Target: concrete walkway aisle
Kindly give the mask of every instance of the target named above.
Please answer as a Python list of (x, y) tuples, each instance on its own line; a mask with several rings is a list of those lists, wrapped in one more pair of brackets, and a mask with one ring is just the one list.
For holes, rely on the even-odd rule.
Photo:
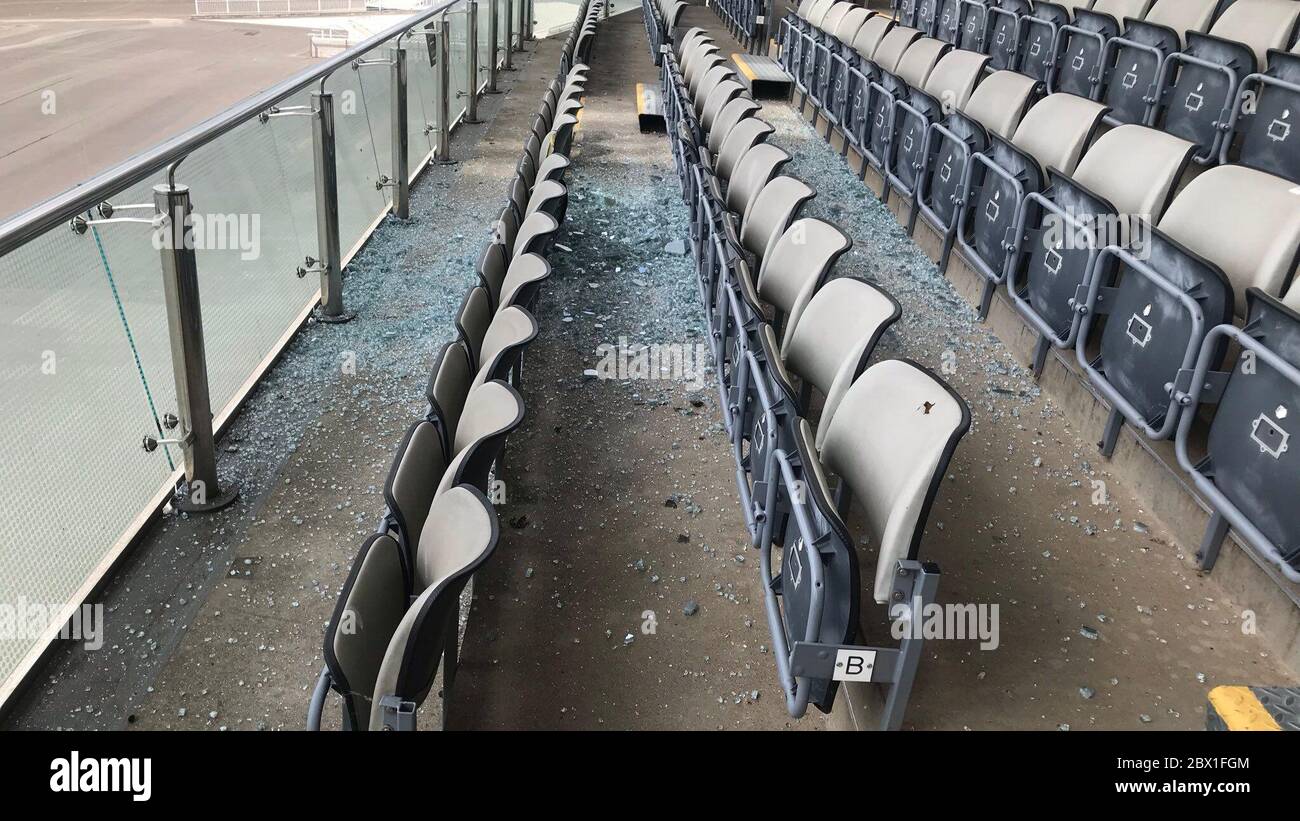
[[(537, 306), (540, 335), (526, 354), (524, 384), (527, 418), (508, 443), (504, 472), (508, 501), (500, 507), (503, 540), (491, 563), (475, 577), (475, 596), (451, 713), (458, 728), (755, 729), (792, 726), (775, 680), (757, 578), (757, 554), (747, 549), (736, 506), (732, 461), (716, 405), (713, 375), (695, 370), (708, 362), (691, 260), (685, 255), (686, 219), (665, 136), (637, 132), (635, 83), (658, 83), (639, 12), (601, 21), (571, 173), (569, 214), (552, 261), (555, 271)], [(602, 368), (602, 345), (673, 352), (687, 368), (668, 367), (652, 379), (596, 379), (583, 372)], [(812, 729), (823, 723), (814, 718), (796, 726)]]

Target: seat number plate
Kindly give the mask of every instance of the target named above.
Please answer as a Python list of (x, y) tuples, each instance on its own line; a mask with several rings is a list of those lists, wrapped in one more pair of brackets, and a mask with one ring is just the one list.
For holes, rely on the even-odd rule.
[(871, 682), (876, 654), (875, 650), (839, 649), (837, 652), (833, 679), (837, 681), (850, 681)]

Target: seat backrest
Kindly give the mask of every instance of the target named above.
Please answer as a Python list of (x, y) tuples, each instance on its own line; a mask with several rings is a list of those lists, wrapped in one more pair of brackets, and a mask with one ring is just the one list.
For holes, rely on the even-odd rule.
[(693, 96), (693, 106), (697, 116), (701, 114), (705, 104), (714, 88), (720, 84), (729, 81), (738, 83), (738, 75), (728, 64), (718, 64), (705, 74)]
[(791, 159), (790, 155), (782, 149), (772, 144), (762, 143), (754, 146), (741, 157), (732, 170), (726, 193), (726, 207), (733, 213), (743, 215), (752, 199)]
[(766, 139), (775, 130), (769, 123), (756, 117), (743, 119), (733, 127), (723, 141), (718, 152), (715, 170), (719, 177), (729, 180), (737, 164), (749, 150)]
[(1255, 52), (1258, 66), (1263, 67), (1267, 62), (1268, 49), (1284, 49), (1291, 44), (1300, 15), (1300, 4), (1294, 0), (1236, 0), (1222, 13), (1208, 31), (1211, 35), (1246, 45)]
[(449, 457), (444, 453), (441, 436), (433, 423), (427, 420), (419, 420), (408, 429), (399, 446), (384, 487), (385, 502), (398, 528), (401, 543), (409, 558), (414, 556), (433, 498)]
[(851, 45), (858, 31), (871, 15), (872, 13), (863, 7), (857, 6), (852, 6), (839, 21), (832, 33), (836, 40), (845, 45)]
[(903, 26), (894, 26), (883, 38), (871, 59), (882, 70), (892, 73), (896, 73), (899, 62), (912, 44), (922, 37), (922, 33), (916, 29)]
[(834, 2), (830, 8), (819, 22), (817, 27), (823, 31), (833, 35), (845, 15), (855, 6), (852, 2)]
[(506, 247), (501, 241), (495, 239), (486, 244), (481, 254), (477, 268), (481, 284), (489, 291), (492, 305), (498, 305), (500, 300), (501, 286), (506, 276), (508, 259)]
[(522, 407), (517, 400), (517, 394), (501, 381), (490, 381), (472, 388), (466, 399), (465, 405), (453, 444), (453, 453), (458, 456), (464, 451), (465, 447), (477, 440), (482, 439), (509, 428), (516, 423), (516, 417), (521, 415)]
[(873, 58), (876, 51), (887, 34), (895, 27), (896, 23), (894, 19), (885, 15), (876, 15), (866, 20), (857, 31), (851, 44), (852, 48), (862, 57), (869, 60)]
[(526, 217), (539, 211), (550, 215), (558, 221), (563, 218), (565, 202), (567, 204), (567, 187), (562, 183), (551, 180), (538, 182), (534, 187), (524, 213)]
[(935, 65), (921, 88), (947, 108), (964, 109), (980, 80), (989, 61), (989, 57), (977, 52), (962, 50), (950, 50)]
[(953, 48), (950, 44), (933, 38), (923, 37), (914, 41), (898, 61), (895, 73), (912, 88), (923, 88), (927, 79), (942, 56)]
[(515, 389), (503, 381), (496, 380), (484, 383), (473, 389), (466, 401), (466, 407), (456, 436), (462, 440), (455, 456), (444, 473), (437, 492), (439, 495), (455, 485), (468, 483), (486, 492), (491, 468), (503, 449), (507, 436), (523, 421), (524, 405), (522, 398)]
[(527, 217), (520, 226), (516, 236), (513, 258), (528, 253), (538, 253), (544, 256), (555, 233), (559, 226), (558, 221), (550, 215), (542, 212), (535, 212)]
[(471, 358), (471, 365), (477, 370), (483, 336), (491, 320), (492, 313), (490, 299), (487, 289), (481, 286), (474, 286), (467, 294), (463, 301), (456, 320), (456, 326), (460, 339), (464, 341)]
[(969, 427), (971, 417), (965, 402), (940, 379), (916, 364), (900, 360), (886, 360), (867, 369), (845, 393), (827, 427), (821, 451), (823, 466), (840, 477), (863, 508), (871, 542), (878, 550), (874, 589), (876, 602), (888, 602), (897, 560), (915, 557), (927, 515), (957, 443)]
[(547, 157), (552, 153), (558, 153), (568, 156), (571, 152), (574, 130), (578, 122), (578, 117), (571, 113), (558, 115), (555, 125), (549, 135), (549, 139), (545, 147), (545, 153)]
[(485, 496), (476, 489), (459, 485), (436, 498), (430, 516), (438, 525), (425, 531), (430, 547), (421, 544), (420, 563), (428, 567), (428, 575), (432, 580), (406, 610), (388, 642), (376, 677), (369, 724), (371, 731), (385, 730), (383, 700), (389, 694), (420, 705), (431, 690), (448, 642), (458, 641), (459, 596), (470, 576), (493, 552), (499, 536), (497, 518)]
[(455, 434), (475, 371), (472, 365), (470, 351), (463, 340), (455, 340), (444, 345), (435, 360), (426, 389), (426, 398), (430, 406), (429, 418), (440, 430), (443, 453), (451, 457)]
[(817, 2), (817, 0), (801, 0), (796, 10), (796, 15), (802, 19), (807, 19), (808, 15), (812, 8)]
[(515, 213), (522, 219), (529, 200), (529, 194), (532, 184), (526, 181), (522, 170), (518, 170), (509, 183), (508, 198)]
[(484, 337), (480, 368), (471, 387), (471, 392), (480, 385), (491, 380), (507, 380), (510, 370), (518, 361), (524, 347), (537, 336), (538, 326), (534, 317), (525, 309), (516, 305), (501, 310), (496, 313)]
[(1044, 169), (1052, 167), (1068, 175), (1073, 173), (1075, 168), (1107, 109), (1104, 105), (1075, 95), (1061, 93), (1049, 95), (1036, 104), (1025, 114), (1012, 139), (1012, 143), (1035, 158)]
[(804, 204), (815, 196), (815, 192), (799, 179), (784, 175), (773, 178), (752, 199), (743, 217), (739, 239), (742, 246), (762, 260), (770, 246), (775, 243), (794, 219)]
[(1030, 101), (1039, 85), (1034, 79), (1014, 71), (1005, 70), (994, 72), (977, 85), (961, 112), (980, 124), (990, 132), (1009, 140), (1019, 125)]
[(1300, 208), (1289, 181), (1244, 166), (1226, 165), (1212, 168), (1199, 175), (1176, 196), (1158, 225), (1165, 234), (1221, 268), (1233, 285), (1236, 310), (1240, 316), (1247, 303), (1244, 292), (1254, 286), (1271, 296), (1278, 297), (1294, 277), (1300, 245)]
[(535, 185), (547, 180), (552, 180), (563, 183), (563, 177), (571, 164), (569, 159), (566, 155), (556, 152), (551, 152), (542, 162), (536, 173), (536, 180)]
[(1072, 176), (1076, 182), (1110, 202), (1121, 215), (1137, 216), (1153, 224), (1157, 222), (1167, 206), (1175, 184), (1180, 180), (1190, 161), (1193, 147), (1190, 143), (1158, 130), (1138, 125), (1121, 125), (1099, 137), (1086, 153)]
[(821, 287), (802, 310), (789, 316), (786, 334), (787, 343), (781, 349), (782, 359), (787, 369), (822, 392), (825, 398), (816, 443), (820, 447), (829, 423), (845, 392), (865, 367), (878, 339), (885, 329), (901, 316), (901, 308), (891, 295), (864, 280), (843, 277), (832, 279)]
[(1092, 12), (1108, 15), (1121, 24), (1126, 17), (1139, 20), (1143, 20), (1152, 6), (1153, 0), (1097, 0), (1091, 8)]
[(1164, 26), (1176, 32), (1185, 45), (1187, 31), (1204, 32), (1208, 27), (1221, 0), (1156, 0), (1144, 18), (1145, 22)]
[(515, 304), (531, 310), (538, 286), (551, 275), (551, 266), (546, 259), (535, 253), (528, 253), (515, 258), (511, 263), (503, 282), (499, 310)]
[(706, 132), (710, 132), (718, 115), (727, 104), (746, 93), (744, 85), (735, 80), (725, 80), (713, 86), (700, 112), (700, 123)]
[[(720, 68), (727, 68), (727, 58), (715, 50), (701, 55), (697, 61), (692, 64), (692, 74), (686, 82), (688, 92), (692, 100), (696, 99), (705, 80), (711, 73)], [(724, 73), (721, 77), (725, 79), (727, 75)]]
[(406, 583), (402, 552), (396, 540), (386, 533), (375, 533), (364, 541), (340, 592), (333, 615), (326, 629), (323, 656), (336, 688), (344, 694), (344, 704), (350, 727), (364, 727), (369, 723), (371, 714), (370, 704), (381, 667), (390, 642), (407, 609)]
[(789, 339), (794, 324), (791, 320), (803, 311), (808, 302), (825, 281), (833, 265), (852, 245), (851, 240), (835, 225), (818, 219), (804, 218), (791, 222), (770, 246), (763, 258), (755, 288), (760, 299), (776, 308), (780, 315), (786, 317), (785, 340)]
[(810, 9), (807, 19), (814, 27), (820, 28), (822, 20), (835, 4), (835, 0), (817, 0)]
[(716, 156), (727, 133), (740, 121), (755, 114), (761, 109), (761, 105), (746, 96), (739, 96), (730, 100), (713, 119), (711, 126), (706, 126), (709, 130), (707, 144), (710, 152)]

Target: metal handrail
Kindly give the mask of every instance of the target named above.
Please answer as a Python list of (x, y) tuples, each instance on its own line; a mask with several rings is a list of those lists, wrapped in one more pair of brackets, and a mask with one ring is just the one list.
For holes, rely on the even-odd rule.
[(359, 57), (429, 19), (445, 12), (462, 0), (445, 0), (433, 8), (416, 13), (338, 55), (250, 97), (179, 134), (125, 161), (78, 186), (68, 190), (24, 211), (0, 224), (0, 257), (7, 254), (55, 227), (190, 154), (296, 93), (319, 81), (323, 83), (334, 71), (348, 66)]

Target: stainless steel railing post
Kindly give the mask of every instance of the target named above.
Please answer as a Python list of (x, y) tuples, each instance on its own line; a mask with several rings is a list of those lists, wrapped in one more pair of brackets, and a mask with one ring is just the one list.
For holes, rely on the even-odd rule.
[(514, 71), (513, 63), (514, 41), (514, 5), (517, 0), (505, 0), (506, 3), (504, 49), (502, 69), (506, 71)]
[(154, 208), (159, 220), (157, 243), (160, 249), (165, 301), (178, 409), (180, 440), (188, 492), (176, 501), (177, 508), (186, 512), (205, 512), (219, 509), (231, 503), (238, 495), (238, 488), (232, 484), (223, 490), (218, 483), (215, 452), (215, 441), (204, 342), (203, 328), (189, 190), (187, 186), (170, 182), (154, 186)]
[(342, 257), (340, 245), (334, 110), (332, 92), (312, 92), (314, 165), (319, 270), (321, 287), (320, 307), (317, 312), (317, 320), (324, 322), (345, 322), (353, 317), (344, 310), (342, 286)]
[(409, 219), (410, 210), (409, 181), (409, 161), (407, 89), (408, 73), (405, 48), (399, 45), (392, 49), (391, 77), (392, 103), (392, 126), (391, 130), (392, 160), (393, 213), (399, 219)]
[(478, 0), (468, 0), (466, 9), (467, 21), (467, 72), (468, 76), (467, 89), (467, 102), (465, 118), (463, 122), (467, 124), (476, 124), (481, 122), (477, 116), (478, 94), (479, 85), (478, 76), (479, 72), (477, 46), (478, 42)]
[(521, 0), (521, 25), (520, 29), (521, 37), (521, 51), (523, 48), (523, 41), (534, 41), (533, 30), (533, 0)]
[(444, 14), (436, 23), (438, 57), (437, 62), (438, 109), (436, 160), (445, 163), (450, 162), (450, 132), (451, 128), (450, 115), (451, 106), (450, 101), (451, 94), (450, 77), (450, 22)]
[(488, 28), (489, 52), (488, 81), (486, 89), (486, 93), (499, 93), (498, 81), (499, 44), (498, 46), (499, 24), (498, 16), (499, 10), (498, 0), (486, 0), (489, 4)]

